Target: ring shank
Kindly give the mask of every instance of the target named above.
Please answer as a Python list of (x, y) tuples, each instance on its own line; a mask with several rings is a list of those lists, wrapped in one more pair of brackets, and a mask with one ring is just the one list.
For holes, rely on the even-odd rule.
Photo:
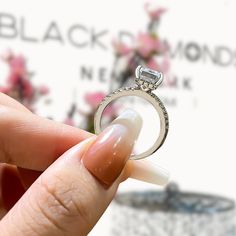
[(108, 105), (115, 100), (121, 97), (128, 96), (135, 96), (140, 97), (148, 101), (155, 109), (158, 113), (160, 120), (160, 131), (158, 139), (155, 142), (150, 149), (140, 154), (136, 155), (131, 155), (130, 159), (135, 160), (142, 159), (152, 154), (161, 147), (164, 142), (168, 132), (169, 126), (168, 115), (166, 110), (161, 100), (154, 94), (155, 93), (142, 91), (141, 89), (132, 87), (125, 87), (127, 88), (120, 89), (115, 91), (109, 95), (104, 98), (104, 99), (99, 106), (95, 115), (94, 123), (95, 131), (97, 135), (102, 132), (101, 127), (101, 120), (103, 112)]

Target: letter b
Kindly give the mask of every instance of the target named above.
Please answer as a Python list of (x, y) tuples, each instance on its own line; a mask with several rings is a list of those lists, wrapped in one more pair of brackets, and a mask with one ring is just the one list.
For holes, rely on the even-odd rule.
[(0, 13), (0, 37), (5, 38), (15, 38), (17, 35), (16, 23), (16, 19), (12, 15), (4, 13)]

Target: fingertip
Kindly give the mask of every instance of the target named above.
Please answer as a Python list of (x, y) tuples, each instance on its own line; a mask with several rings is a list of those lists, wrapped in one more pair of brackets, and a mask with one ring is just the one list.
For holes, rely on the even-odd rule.
[(130, 178), (131, 175), (133, 171), (134, 166), (133, 163), (135, 162), (131, 161), (128, 161), (125, 166), (121, 174), (117, 180), (118, 184), (119, 183), (126, 181), (129, 177)]
[(88, 148), (88, 150), (82, 158), (82, 162), (89, 172), (101, 182), (107, 186), (111, 186), (120, 175), (123, 170), (128, 159), (129, 159), (133, 149), (134, 145), (142, 126), (142, 122), (141, 118), (138, 113), (130, 109), (125, 111), (119, 116), (100, 134), (98, 136), (94, 143)]
[[(86, 139), (85, 139), (68, 150), (60, 157), (60, 159), (65, 158), (73, 158), (73, 160), (79, 160), (77, 159), (81, 160), (82, 156), (86, 153), (89, 147), (93, 144), (96, 139), (96, 136), (94, 135), (90, 137)], [(75, 156), (75, 159), (74, 158)]]
[(132, 163), (132, 168), (130, 172), (129, 173), (129, 177), (134, 179), (153, 184), (161, 186), (165, 186), (169, 183), (170, 179), (170, 174), (167, 170), (153, 162), (148, 160), (133, 160), (129, 162)]

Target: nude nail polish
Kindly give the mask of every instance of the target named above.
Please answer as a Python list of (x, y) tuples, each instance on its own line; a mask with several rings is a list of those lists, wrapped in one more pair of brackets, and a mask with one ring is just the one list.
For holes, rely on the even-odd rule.
[(132, 178), (149, 183), (157, 185), (164, 186), (168, 184), (170, 180), (170, 175), (168, 171), (163, 168), (159, 166), (155, 163), (151, 161), (147, 160), (137, 160), (135, 161), (129, 161), (127, 164), (131, 165), (131, 171), (129, 177)]
[(85, 167), (100, 181), (106, 185), (110, 186), (116, 179), (120, 174), (124, 167), (131, 154), (136, 140), (140, 132), (142, 124), (142, 120), (140, 116), (134, 111), (130, 109), (125, 111), (110, 124), (97, 138), (94, 142), (88, 149), (84, 156), (82, 157), (82, 161)]

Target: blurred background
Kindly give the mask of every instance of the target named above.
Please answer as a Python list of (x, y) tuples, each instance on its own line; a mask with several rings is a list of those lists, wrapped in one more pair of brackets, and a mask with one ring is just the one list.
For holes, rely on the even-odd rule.
[[(134, 70), (139, 63), (163, 72), (165, 76), (163, 85), (155, 92), (163, 101), (168, 111), (170, 119), (170, 131), (163, 147), (148, 159), (168, 169), (171, 173), (173, 184), (166, 189), (133, 180), (121, 184), (117, 198), (90, 234), (94, 235), (235, 235), (234, 201), (236, 197), (235, 182), (236, 177), (235, 164), (236, 153), (235, 149), (236, 119), (235, 105), (236, 93), (236, 37), (234, 30), (236, 2), (232, 0), (198, 1), (180, 0), (176, 1), (170, 0), (149, 1), (143, 0), (101, 0), (97, 1), (85, 0), (34, 2), (28, 0), (16, 1), (10, 0), (6, 1), (0, 0), (0, 91), (18, 100), (39, 115), (93, 132), (93, 116), (100, 101), (110, 91), (133, 83)], [(159, 122), (154, 110), (143, 101), (136, 98), (127, 98), (119, 101), (109, 107), (104, 114), (104, 126), (108, 123), (127, 107), (132, 107), (141, 113), (144, 121), (144, 126), (134, 152), (140, 152), (153, 143), (159, 129)]]

